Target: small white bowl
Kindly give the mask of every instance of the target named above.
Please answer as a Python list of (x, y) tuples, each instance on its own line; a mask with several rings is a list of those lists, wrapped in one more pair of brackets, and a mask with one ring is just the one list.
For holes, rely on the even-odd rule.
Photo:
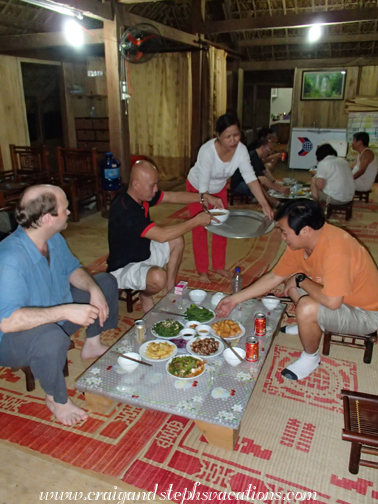
[(227, 295), (220, 292), (218, 292), (214, 294), (211, 299), (211, 304), (216, 307), (223, 298), (227, 296)]
[(187, 327), (180, 331), (180, 335), (183, 339), (187, 341), (193, 338), (197, 333), (196, 334), (196, 329), (193, 329)]
[(273, 310), (279, 305), (280, 301), (278, 298), (271, 296), (273, 297), (268, 296), (270, 297), (263, 297), (262, 300), (263, 305), (269, 310)]
[[(223, 353), (224, 358), (228, 364), (229, 364), (234, 367), (240, 364), (241, 362), (234, 354), (230, 348), (227, 348)], [(246, 353), (247, 352), (243, 349), (238, 347), (233, 347), (233, 348), (238, 355), (243, 359), (245, 359)]]
[(195, 289), (197, 290), (192, 290), (189, 292), (189, 296), (192, 301), (197, 305), (201, 304), (205, 299), (207, 295), (206, 291), (199, 289)]
[(203, 336), (208, 336), (211, 332), (211, 326), (205, 324), (201, 324), (196, 327), (196, 331), (198, 335)]
[[(121, 356), (119, 357), (118, 358), (118, 363), (122, 369), (123, 369), (129, 373), (130, 373), (136, 369), (139, 365), (139, 364)], [(137, 360), (141, 361), (142, 360), (141, 356), (137, 353), (133, 352), (130, 352), (123, 354)]]
[(212, 209), (208, 211), (217, 218), (219, 222), (216, 222), (216, 221), (212, 219), (211, 221), (211, 225), (220, 225), (225, 222), (228, 218), (230, 213), (230, 211), (226, 209)]
[(192, 321), (194, 320), (186, 322), (185, 327), (188, 328), (192, 329), (196, 329), (197, 326), (200, 325), (200, 322), (196, 321)]

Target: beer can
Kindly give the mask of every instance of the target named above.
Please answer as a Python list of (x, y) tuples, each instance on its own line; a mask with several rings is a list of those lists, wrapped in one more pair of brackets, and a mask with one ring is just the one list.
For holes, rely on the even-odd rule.
[(246, 357), (245, 357), (248, 362), (257, 362), (259, 358), (259, 343), (258, 341), (255, 337), (251, 336), (247, 338), (246, 343)]
[(287, 157), (287, 153), (285, 152), (284, 151), (281, 155), (281, 160), (282, 162), (286, 161)]
[(254, 319), (254, 330), (255, 336), (259, 336), (260, 337), (265, 336), (266, 332), (266, 315), (262, 312), (260, 312), (255, 314)]
[(145, 340), (146, 332), (145, 321), (143, 320), (136, 320), (134, 325), (136, 330), (136, 339), (138, 343), (143, 343)]

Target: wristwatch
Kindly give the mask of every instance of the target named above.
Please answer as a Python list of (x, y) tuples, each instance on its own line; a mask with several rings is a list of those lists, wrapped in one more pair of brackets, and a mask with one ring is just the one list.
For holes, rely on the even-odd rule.
[(307, 277), (304, 273), (298, 273), (297, 275), (296, 273), (295, 279), (297, 288), (301, 287), (300, 286), (299, 284), (304, 281)]
[(204, 199), (204, 195), (207, 193), (200, 193), (200, 197), (201, 199), (200, 201), (202, 205), (205, 203)]

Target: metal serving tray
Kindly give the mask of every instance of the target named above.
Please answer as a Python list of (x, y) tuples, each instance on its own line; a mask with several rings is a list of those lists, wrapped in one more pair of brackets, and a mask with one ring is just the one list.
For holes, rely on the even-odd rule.
[(220, 225), (210, 225), (206, 227), (207, 230), (215, 234), (228, 238), (234, 238), (238, 239), (247, 238), (254, 238), (268, 233), (272, 231), (274, 227), (274, 221), (268, 220), (264, 215), (252, 210), (231, 210), (228, 220)]

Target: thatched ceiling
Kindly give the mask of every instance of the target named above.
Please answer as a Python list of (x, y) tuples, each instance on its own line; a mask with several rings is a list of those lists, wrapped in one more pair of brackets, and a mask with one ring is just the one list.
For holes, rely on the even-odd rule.
[[(334, 59), (378, 56), (378, 0), (206, 0), (203, 37), (210, 41), (222, 44), (238, 52), (243, 61), (262, 61), (310, 59)], [(1, 38), (14, 35), (60, 31), (63, 17), (55, 12), (28, 4), (20, 0), (0, 0), (0, 49)], [(188, 33), (193, 31), (193, 5), (197, 0), (165, 0), (150, 2), (138, 2), (132, 3), (128, 0), (120, 0), (124, 9), (131, 13)], [(311, 44), (307, 42), (307, 27), (302, 27), (310, 18), (314, 20), (344, 10), (345, 16), (337, 16), (331, 19), (332, 23), (323, 27), (324, 32), (321, 43)], [(102, 27), (101, 20), (84, 17), (85, 26), (90, 29)], [(75, 0), (74, 4), (80, 5), (82, 0)], [(100, 0), (92, 0), (92, 3), (100, 3)], [(237, 23), (243, 20), (244, 24)]]

